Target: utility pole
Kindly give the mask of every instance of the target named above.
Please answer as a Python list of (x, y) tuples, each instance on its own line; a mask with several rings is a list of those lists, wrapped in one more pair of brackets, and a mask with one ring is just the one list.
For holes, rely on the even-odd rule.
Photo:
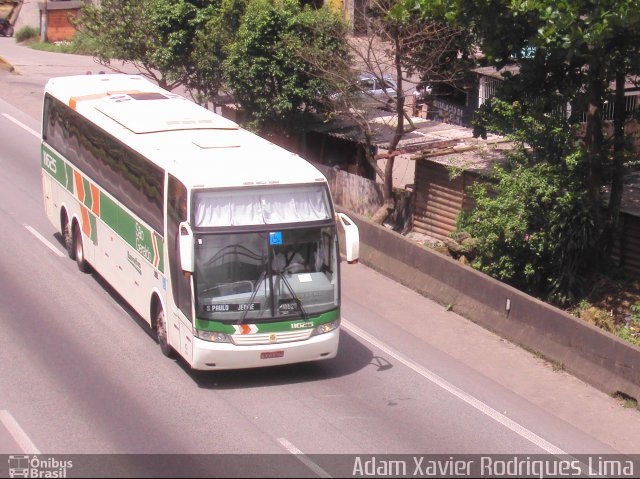
[(46, 42), (47, 36), (48, 11), (47, 9), (48, 5), (48, 0), (44, 0), (43, 7), (41, 11), (40, 26), (40, 40), (42, 43)]

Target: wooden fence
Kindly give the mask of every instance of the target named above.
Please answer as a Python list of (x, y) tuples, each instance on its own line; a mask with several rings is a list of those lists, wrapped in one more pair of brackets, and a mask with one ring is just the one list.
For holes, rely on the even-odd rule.
[(457, 176), (451, 179), (449, 170), (446, 166), (426, 161), (418, 161), (416, 165), (416, 180), (415, 203), (413, 218), (413, 229), (419, 232), (438, 239), (447, 238), (455, 229), (458, 215), (462, 209), (472, 209), (473, 201), (466, 188), (477, 179), (478, 175), (467, 171), (462, 172)]
[(349, 173), (340, 169), (314, 163), (314, 166), (320, 170), (327, 179), (335, 203), (348, 210), (353, 211), (363, 216), (368, 217), (372, 216), (384, 203), (382, 185), (373, 181), (354, 174)]
[(612, 254), (612, 259), (623, 271), (626, 278), (636, 280), (640, 280), (640, 217), (621, 212), (618, 231)]

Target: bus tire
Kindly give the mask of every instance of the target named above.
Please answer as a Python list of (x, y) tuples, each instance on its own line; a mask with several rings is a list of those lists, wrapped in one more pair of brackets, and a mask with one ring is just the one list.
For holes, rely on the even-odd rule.
[(61, 221), (62, 225), (61, 229), (65, 247), (67, 251), (69, 258), (75, 261), (75, 253), (73, 241), (73, 234), (70, 222), (69, 223), (68, 217), (65, 212)]
[(77, 225), (72, 228), (73, 234), (73, 246), (74, 254), (78, 268), (81, 272), (86, 273), (90, 272), (90, 267), (85, 258), (83, 245), (82, 234), (80, 230)]
[(166, 357), (173, 358), (175, 355), (175, 351), (168, 341), (168, 337), (167, 324), (165, 315), (164, 310), (161, 306), (157, 306), (154, 320), (157, 340), (160, 347), (161, 351)]

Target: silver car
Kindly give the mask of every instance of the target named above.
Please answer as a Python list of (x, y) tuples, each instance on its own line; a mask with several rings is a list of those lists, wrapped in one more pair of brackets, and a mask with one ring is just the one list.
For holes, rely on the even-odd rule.
[(390, 76), (386, 75), (380, 76), (365, 72), (359, 74), (356, 84), (356, 87), (365, 105), (383, 109), (387, 109), (393, 107), (397, 94), (397, 84)]

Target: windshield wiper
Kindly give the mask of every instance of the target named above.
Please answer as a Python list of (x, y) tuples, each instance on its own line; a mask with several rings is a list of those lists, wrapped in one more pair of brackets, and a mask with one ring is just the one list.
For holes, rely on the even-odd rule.
[(287, 280), (283, 271), (275, 271), (276, 275), (283, 281), (294, 301), (298, 306), (300, 310), (302, 318), (306, 320), (308, 316), (303, 306), (302, 301), (298, 298), (288, 280)]
[[(274, 271), (277, 277), (283, 281), (293, 300), (297, 305), (300, 311), (302, 318), (306, 320), (308, 315), (303, 305), (302, 301), (298, 298), (286, 277), (284, 272), (280, 271)], [(257, 281), (256, 286), (245, 306), (246, 305), (241, 317), (237, 322), (238, 325), (243, 324), (250, 309), (250, 306), (253, 302), (257, 294), (259, 287), (266, 278), (266, 270), (261, 272), (260, 276)]]
[(259, 288), (262, 283), (266, 277), (266, 270), (263, 270), (260, 275), (257, 282), (255, 287), (247, 303), (245, 303), (246, 306), (240, 318), (237, 323), (238, 325), (243, 324), (250, 309), (250, 306), (253, 302), (257, 294)]

